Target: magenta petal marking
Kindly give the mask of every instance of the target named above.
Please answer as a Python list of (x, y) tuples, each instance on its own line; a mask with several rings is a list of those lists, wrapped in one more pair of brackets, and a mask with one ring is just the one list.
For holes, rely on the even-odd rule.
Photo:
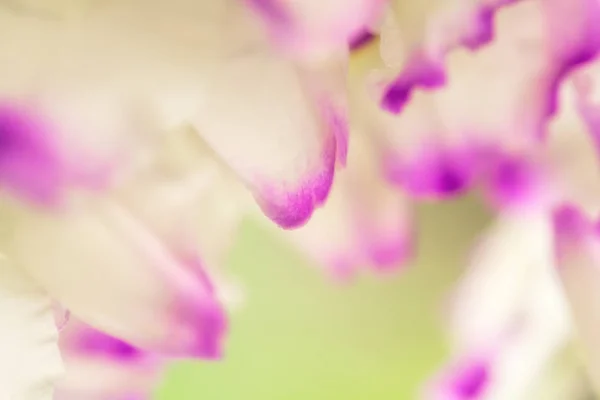
[(367, 257), (373, 267), (380, 271), (387, 271), (394, 270), (405, 265), (405, 263), (413, 257), (414, 253), (414, 244), (412, 238), (404, 234), (394, 238), (388, 238), (382, 239), (376, 243), (370, 243), (366, 250)]
[(574, 79), (576, 94), (576, 107), (584, 122), (595, 145), (597, 154), (600, 155), (600, 105), (594, 103), (591, 97), (592, 89), (593, 89), (592, 84), (591, 77), (583, 74), (578, 74)]
[(324, 153), (325, 159), (329, 158), (332, 151), (332, 147), (335, 145), (336, 160), (340, 166), (345, 167), (348, 155), (349, 137), (349, 121), (347, 113), (347, 104), (342, 105), (338, 102), (336, 103), (331, 96), (325, 96), (320, 103), (321, 115), (327, 126), (328, 131), (326, 133), (329, 137), (333, 137), (336, 144), (330, 143)]
[(553, 214), (552, 219), (553, 225), (555, 232), (569, 236), (578, 236), (588, 231), (591, 226), (590, 222), (587, 219), (577, 207), (569, 204), (565, 204), (557, 207)]
[(352, 37), (350, 41), (349, 46), (351, 51), (356, 51), (361, 49), (365, 47), (374, 41), (378, 36), (366, 29), (364, 29)]
[(56, 204), (59, 200), (68, 180), (66, 165), (49, 128), (38, 116), (27, 110), (8, 101), (1, 101), (0, 106), (0, 185), (36, 203), (48, 206)]
[(291, 24), (291, 18), (287, 9), (285, 9), (279, 0), (246, 0), (249, 6), (268, 21), (275, 26), (282, 27)]
[(451, 197), (460, 194), (469, 188), (474, 179), (475, 167), (474, 160), (469, 152), (454, 150), (424, 149), (410, 160), (405, 161), (389, 158), (386, 167), (388, 178), (391, 182), (399, 185), (413, 195), (419, 197), (439, 199)]
[(469, 20), (459, 25), (465, 30), (456, 35), (431, 35), (435, 37), (441, 36), (448, 42), (436, 43), (426, 38), (424, 44), (410, 56), (409, 60), (396, 79), (389, 85), (382, 98), (381, 105), (384, 109), (394, 114), (401, 113), (405, 105), (410, 99), (415, 89), (436, 90), (446, 85), (446, 74), (444, 65), (446, 54), (457, 48), (462, 47), (472, 50), (476, 50), (492, 41), (494, 36), (493, 21), (496, 12), (503, 7), (516, 2), (520, 0), (498, 0), (495, 2), (475, 5), (469, 13)]
[(183, 321), (190, 328), (189, 335), (194, 338), (187, 341), (185, 347), (178, 356), (215, 360), (222, 358), (223, 344), (228, 332), (228, 317), (226, 311), (216, 296), (216, 291), (212, 280), (199, 257), (192, 255), (182, 255), (178, 258), (187, 266), (203, 286), (204, 293), (195, 293), (198, 297), (193, 298), (192, 301), (179, 303), (175, 312), (179, 314), (178, 320)]
[(411, 99), (412, 93), (416, 88), (429, 89), (434, 89), (444, 86), (446, 82), (446, 75), (443, 66), (425, 57), (421, 54), (416, 54), (408, 63), (404, 70), (397, 79), (388, 86), (384, 93), (381, 105), (385, 110), (398, 115), (403, 109), (406, 103)]
[(74, 345), (76, 350), (92, 356), (108, 357), (116, 359), (122, 362), (126, 362), (135, 361), (143, 357), (144, 352), (122, 340), (96, 330), (89, 328), (81, 332), (76, 339)]
[(508, 155), (498, 154), (499, 155), (486, 154), (481, 158), (485, 158), (481, 163), (488, 163), (487, 167), (484, 167), (487, 171), (483, 184), (486, 195), (491, 203), (498, 208), (509, 208), (516, 209), (527, 208), (531, 205), (536, 205), (546, 200), (544, 196), (544, 178), (535, 163), (530, 160), (512, 155)]
[(266, 215), (281, 227), (285, 229), (290, 229), (297, 228), (305, 224), (309, 220), (313, 213), (315, 208), (321, 206), (326, 200), (332, 187), (335, 170), (336, 156), (336, 138), (332, 135), (325, 148), (323, 154), (323, 160), (321, 170), (314, 176), (308, 179), (295, 192), (282, 194), (278, 189), (261, 189), (262, 199), (256, 199)]
[[(448, 42), (442, 47), (445, 50), (444, 55), (456, 48), (464, 47), (470, 50), (474, 51), (492, 42), (494, 38), (494, 18), (496, 13), (502, 8), (516, 3), (521, 0), (496, 0), (496, 2), (483, 3), (474, 5), (468, 14), (469, 18), (466, 23), (462, 24), (464, 31), (460, 32), (455, 41)], [(451, 35), (448, 39), (452, 40)]]
[(575, 206), (570, 204), (563, 204), (555, 209), (552, 216), (552, 223), (554, 235), (554, 243), (555, 255), (559, 261), (556, 265), (562, 265), (561, 260), (573, 251), (578, 252), (582, 245), (584, 245), (587, 238), (598, 238), (598, 223), (595, 224)]
[(483, 393), (490, 379), (490, 375), (489, 368), (486, 363), (480, 362), (473, 362), (456, 375), (451, 388), (456, 399), (473, 400), (479, 398)]
[(437, 43), (426, 38), (424, 44), (414, 51), (409, 60), (396, 79), (388, 86), (383, 95), (381, 102), (381, 107), (392, 113), (397, 114), (401, 113), (407, 101), (409, 101), (415, 89), (436, 90), (446, 85), (445, 56), (451, 51), (457, 48), (464, 47), (471, 50), (476, 50), (492, 41), (494, 36), (493, 27), (493, 19), (497, 10), (520, 0), (498, 0), (482, 4), (476, 4), (467, 12), (468, 20), (460, 24), (463, 30), (457, 35), (431, 35), (435, 38), (442, 37), (445, 42)]
[(572, 2), (566, 2), (562, 0), (549, 0), (542, 3), (546, 23), (549, 46), (549, 64), (546, 78), (546, 88), (542, 93), (545, 97), (546, 101), (543, 111), (546, 118), (553, 116), (558, 108), (558, 93), (562, 82), (572, 71), (594, 59), (600, 50), (600, 25), (598, 21), (600, 17), (600, 3), (594, 0), (576, 0)]
[(198, 324), (202, 333), (197, 338), (195, 349), (192, 350), (191, 355), (205, 359), (214, 360), (222, 358), (223, 349), (223, 340), (228, 330), (228, 321), (224, 310), (220, 304), (215, 302), (211, 304), (208, 304), (200, 314)]

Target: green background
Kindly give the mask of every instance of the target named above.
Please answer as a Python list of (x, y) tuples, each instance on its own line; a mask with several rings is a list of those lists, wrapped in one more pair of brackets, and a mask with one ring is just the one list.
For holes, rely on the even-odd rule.
[(342, 284), (333, 280), (294, 250), (275, 237), (251, 223), (246, 223), (228, 266), (244, 285), (246, 298), (244, 306), (234, 314), (225, 360), (215, 363), (186, 362), (173, 366), (158, 391), (157, 398), (163, 400), (242, 400), (314, 400), (325, 399), (364, 400), (368, 399), (391, 400), (415, 398), (423, 382), (443, 361), (446, 349), (443, 333), (443, 298), (449, 291), (476, 233), (481, 231), (485, 220), (484, 212), (469, 199), (458, 202), (423, 206), (419, 208), (419, 256), (414, 263), (393, 274), (384, 275), (365, 271), (352, 282)]

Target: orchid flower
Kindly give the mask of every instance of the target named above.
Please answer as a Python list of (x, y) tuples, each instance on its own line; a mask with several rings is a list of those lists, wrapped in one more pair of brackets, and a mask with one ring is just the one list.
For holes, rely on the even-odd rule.
[(389, 179), (417, 197), (438, 198), (454, 195), (478, 183), (491, 203), (499, 207), (518, 207), (537, 202), (545, 192), (540, 186), (537, 155), (548, 136), (547, 124), (557, 112), (559, 91), (568, 77), (594, 58), (600, 46), (597, 20), (600, 13), (600, 6), (596, 0), (478, 0), (448, 2), (430, 1), (414, 7), (401, 1), (399, 11), (388, 15), (381, 28), (381, 54), (388, 67), (374, 75), (375, 83), (373, 89), (380, 94), (380, 105), (393, 115), (379, 115), (383, 128), (379, 132)]
[[(589, 321), (593, 319), (592, 298), (584, 305), (581, 295), (586, 287), (581, 279), (582, 273), (590, 283), (591, 249), (586, 243), (594, 241), (595, 224), (584, 214), (597, 212), (600, 196), (597, 149), (594, 145), (593, 118), (595, 109), (590, 101), (591, 89), (589, 79), (598, 75), (598, 66), (595, 62), (586, 69), (585, 81), (580, 74), (563, 83), (560, 89), (560, 109), (546, 127), (548, 140), (530, 153), (538, 171), (539, 196), (525, 208), (506, 207), (473, 255), (466, 275), (459, 284), (451, 308), (450, 328), (456, 353), (455, 360), (432, 381), (423, 398), (430, 399), (472, 399), (585, 398), (591, 387), (581, 372), (581, 360), (565, 363), (564, 352), (583, 343), (586, 354), (592, 350)], [(597, 369), (597, 360), (591, 357), (584, 357), (592, 374)], [(572, 274), (568, 271), (580, 269), (579, 256), (587, 260), (586, 269)], [(596, 388), (597, 378), (591, 374)]]
[(349, 145), (350, 149), (347, 168), (337, 172), (330, 197), (325, 205), (316, 211), (310, 221), (298, 229), (281, 232), (283, 236), (314, 261), (323, 266), (335, 277), (345, 279), (352, 277), (362, 267), (370, 267), (380, 271), (393, 270), (404, 265), (411, 260), (414, 253), (415, 230), (411, 204), (406, 195), (385, 180), (373, 147), (366, 133), (357, 131), (352, 133)]
[[(170, 356), (218, 358), (227, 328), (226, 317), (206, 270), (231, 240), (249, 192), (266, 215), (284, 229), (303, 225), (328, 195), (336, 165), (343, 165), (348, 141), (343, 80), (332, 79), (331, 67), (345, 64), (348, 40), (378, 16), (370, 1), (357, 1), (348, 9), (346, 2), (332, 1), (326, 17), (313, 25), (317, 2), (270, 2), (279, 10), (290, 7), (286, 17), (298, 22), (293, 31), (280, 33), (279, 24), (258, 2), (181, 0), (145, 2), (137, 0), (71, 3), (58, 0), (43, 4), (29, 1), (10, 2), (0, 8), (3, 77), (0, 122), (4, 152), (0, 163), (3, 227), (0, 250), (3, 255), (0, 303), (4, 335), (1, 340), (0, 397), (37, 400), (50, 398), (54, 382), (61, 369), (50, 299), (56, 299), (83, 322), (139, 348)], [(339, 27), (322, 52), (302, 52), (305, 43), (320, 41), (330, 23)], [(279, 45), (287, 41), (300, 44), (297, 51), (285, 53)]]
[[(389, 14), (381, 28), (381, 52), (388, 69), (375, 73), (373, 89), (379, 97), (381, 107), (395, 117), (376, 111), (371, 125), (384, 129), (376, 129), (388, 178), (414, 196), (424, 198), (445, 198), (477, 185), (487, 200), (501, 212), (500, 221), (473, 260), (472, 270), (460, 287), (453, 309), (451, 327), (458, 356), (455, 363), (434, 380), (423, 397), (435, 399), (498, 399), (539, 398), (534, 388), (560, 354), (574, 340), (581, 339), (594, 386), (599, 387), (597, 359), (593, 356), (598, 331), (595, 310), (596, 227), (589, 217), (563, 217), (567, 215), (595, 215), (600, 203), (598, 157), (599, 107), (593, 103), (594, 85), (600, 76), (596, 59), (600, 46), (600, 3), (596, 0), (484, 0), (459, 2), (426, 2), (414, 7), (401, 2), (396, 13)], [(577, 385), (566, 385), (571, 389), (544, 395), (540, 398), (574, 398)], [(563, 219), (588, 222), (564, 224)]]
[(163, 372), (166, 361), (158, 355), (131, 345), (119, 339), (103, 333), (77, 321), (70, 320), (61, 334), (61, 349), (67, 368), (67, 372), (59, 383), (55, 399), (64, 400), (88, 399), (93, 400), (120, 400), (149, 398)]

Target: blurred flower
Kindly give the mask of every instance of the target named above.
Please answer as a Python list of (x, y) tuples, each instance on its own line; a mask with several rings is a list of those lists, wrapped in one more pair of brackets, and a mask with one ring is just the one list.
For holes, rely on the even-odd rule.
[[(487, 201), (502, 211), (499, 233), (493, 233), (482, 260), (475, 260), (475, 289), (462, 289), (454, 329), (461, 358), (430, 394), (444, 398), (513, 398), (524, 393), (550, 359), (572, 338), (562, 295), (555, 282), (551, 222), (561, 204), (572, 202), (587, 212), (597, 212), (597, 159), (598, 114), (592, 100), (595, 73), (579, 74), (600, 50), (600, 4), (595, 0), (471, 0), (415, 2), (375, 0), (272, 0), (71, 2), (56, 0), (44, 5), (24, 0), (0, 7), (1, 70), (6, 78), (0, 85), (4, 100), (0, 101), (0, 184), (7, 194), (0, 207), (6, 231), (0, 237), (2, 279), (0, 307), (8, 307), (1, 325), (16, 327), (0, 341), (10, 358), (23, 360), (0, 372), (0, 390), (22, 399), (46, 399), (60, 366), (49, 297), (56, 299), (85, 324), (66, 335), (65, 352), (83, 374), (68, 376), (65, 388), (87, 398), (111, 396), (112, 384), (88, 388), (87, 370), (118, 381), (130, 373), (133, 395), (145, 394), (160, 368), (154, 357), (219, 357), (228, 326), (215, 277), (242, 217), (254, 203), (279, 227), (300, 229), (284, 233), (295, 245), (337, 274), (348, 275), (364, 264), (387, 270), (404, 262), (413, 254), (412, 201), (423, 198), (445, 199), (478, 185)], [(367, 48), (379, 35), (383, 70), (349, 63), (349, 51)], [(505, 252), (517, 257), (497, 275)], [(584, 306), (567, 290), (575, 315)], [(516, 254), (515, 248), (531, 240), (533, 247)], [(478, 286), (491, 275), (493, 282), (481, 293)], [(123, 351), (133, 358), (116, 362), (114, 355)], [(534, 267), (513, 269), (523, 263)]]
[(327, 267), (332, 274), (339, 278), (350, 278), (361, 267), (373, 267), (381, 271), (393, 270), (404, 265), (413, 257), (415, 236), (412, 209), (409, 199), (399, 190), (388, 183), (382, 173), (374, 148), (366, 132), (353, 131), (350, 140), (350, 149), (347, 167), (337, 172), (331, 194), (327, 202), (322, 208), (318, 209), (307, 224), (297, 229), (280, 233), (293, 244), (321, 265)]
[[(450, 325), (455, 352), (454, 360), (434, 379), (424, 397), (438, 400), (483, 399), (517, 399), (536, 398), (535, 393), (555, 362), (560, 361), (560, 357), (571, 336), (571, 327), (567, 309), (553, 267), (552, 243), (548, 220), (544, 214), (527, 217), (505, 216), (492, 227), (472, 256), (466, 275), (461, 281), (452, 301)], [(556, 389), (552, 398), (573, 398)], [(553, 382), (543, 381), (545, 387)]]
[(431, 1), (416, 7), (400, 1), (397, 12), (389, 14), (381, 28), (381, 54), (388, 67), (373, 75), (375, 95), (380, 94), (382, 106), (397, 117), (380, 114), (379, 120), (383, 122), (380, 136), (385, 148), (386, 170), (389, 178), (415, 196), (433, 198), (447, 197), (479, 184), (490, 202), (500, 208), (537, 204), (546, 193), (539, 175), (539, 150), (549, 136), (548, 124), (557, 112), (559, 91), (574, 71), (594, 58), (600, 47), (597, 19), (600, 14), (600, 4), (594, 0), (565, 1), (561, 0), (482, 0), (445, 2)]
[[(388, 68), (371, 74), (374, 83), (370, 88), (382, 107), (396, 117), (374, 110), (371, 125), (377, 125), (387, 177), (416, 198), (447, 198), (477, 185), (488, 202), (501, 211), (500, 221), (473, 260), (473, 266), (460, 287), (453, 305), (451, 328), (457, 352), (456, 361), (436, 378), (424, 397), (440, 399), (499, 399), (538, 398), (533, 391), (573, 337), (572, 328), (580, 335), (587, 352), (593, 354), (597, 332), (593, 304), (597, 297), (594, 283), (595, 223), (578, 223), (575, 231), (558, 222), (567, 214), (597, 214), (600, 203), (598, 140), (600, 107), (594, 103), (594, 85), (600, 76), (596, 57), (600, 48), (600, 3), (595, 0), (486, 0), (446, 3), (431, 1), (415, 7), (401, 2), (381, 26), (381, 54)], [(599, 381), (596, 357), (586, 356), (596, 388)], [(557, 389), (551, 398), (573, 398)], [(569, 257), (563, 256), (563, 241), (568, 241)], [(564, 301), (571, 305), (573, 319)]]
[(163, 372), (165, 361), (155, 354), (135, 347), (119, 339), (96, 330), (77, 321), (70, 321), (65, 330), (61, 331), (60, 348), (67, 367), (67, 372), (59, 383), (57, 392), (55, 396), (55, 400), (76, 400), (80, 399), (99, 400), (129, 400), (150, 398), (151, 393)]
[[(3, 48), (0, 68), (3, 74), (0, 125), (4, 154), (0, 161), (0, 182), (6, 193), (0, 209), (6, 230), (0, 239), (0, 250), (4, 254), (2, 296), (7, 309), (2, 325), (10, 332), (3, 343), (20, 361), (1, 373), (0, 394), (25, 399), (48, 399), (60, 362), (55, 349), (56, 335), (48, 296), (56, 299), (86, 324), (143, 349), (170, 356), (219, 357), (227, 323), (211, 276), (229, 245), (245, 208), (246, 197), (239, 182), (249, 190), (264, 213), (279, 225), (288, 229), (304, 224), (329, 193), (336, 164), (344, 165), (348, 136), (344, 80), (348, 41), (378, 16), (380, 6), (369, 1), (343, 2), (262, 2), (178, 0), (174, 2), (129, 0), (120, 2), (54, 0), (44, 4), (27, 1), (11, 2), (0, 8), (0, 30)], [(322, 50), (305, 52), (306, 44), (324, 43)], [(332, 6), (316, 13), (324, 5)]]

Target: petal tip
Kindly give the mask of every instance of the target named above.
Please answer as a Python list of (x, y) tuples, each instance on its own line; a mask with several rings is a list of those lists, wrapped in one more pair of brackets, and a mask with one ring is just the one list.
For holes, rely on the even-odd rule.
[(367, 249), (367, 257), (377, 271), (395, 271), (406, 264), (414, 255), (414, 241), (412, 237), (405, 234), (401, 234), (394, 237), (387, 238), (383, 238), (375, 243), (370, 244)]
[(482, 398), (490, 382), (491, 374), (490, 368), (487, 362), (477, 359), (472, 360), (466, 360), (442, 374), (442, 378), (435, 382), (433, 386), (429, 388), (428, 395), (424, 397), (431, 400), (473, 400)]
[(446, 199), (459, 195), (469, 188), (472, 182), (472, 170), (470, 160), (464, 155), (449, 151), (434, 151), (426, 150), (408, 162), (396, 161), (396, 157), (388, 159), (385, 166), (387, 178), (392, 182), (399, 185), (413, 195), (419, 198)]
[(446, 74), (443, 67), (433, 62), (419, 54), (415, 54), (409, 62), (405, 70), (397, 79), (390, 83), (384, 92), (380, 105), (385, 110), (393, 114), (400, 114), (406, 104), (410, 99), (414, 90), (418, 88), (432, 90), (446, 85)]
[(321, 169), (311, 177), (304, 180), (299, 189), (282, 194), (280, 190), (274, 189), (262, 190), (258, 202), (265, 214), (278, 225), (284, 229), (294, 229), (303, 226), (310, 218), (316, 208), (324, 204), (328, 197), (332, 187), (335, 172), (336, 154), (336, 142), (333, 137), (331, 143), (325, 150)]

